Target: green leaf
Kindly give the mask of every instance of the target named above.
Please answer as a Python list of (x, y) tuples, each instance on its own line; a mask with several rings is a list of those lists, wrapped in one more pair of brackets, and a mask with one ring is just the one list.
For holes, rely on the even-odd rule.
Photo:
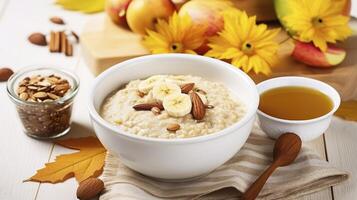
[(100, 12), (104, 10), (105, 2), (105, 0), (56, 0), (56, 3), (60, 5), (65, 9), (69, 10), (80, 11), (86, 13), (91, 13)]

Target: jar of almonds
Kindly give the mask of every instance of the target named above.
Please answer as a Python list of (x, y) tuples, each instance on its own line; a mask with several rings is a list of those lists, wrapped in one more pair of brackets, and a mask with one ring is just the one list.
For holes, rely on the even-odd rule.
[(39, 139), (53, 139), (65, 135), (70, 130), (72, 106), (73, 100), (77, 93), (79, 88), (79, 80), (74, 74), (68, 71), (55, 68), (27, 68), (16, 73), (7, 81), (7, 91), (10, 98), (14, 103), (23, 126), (24, 132), (29, 136)]

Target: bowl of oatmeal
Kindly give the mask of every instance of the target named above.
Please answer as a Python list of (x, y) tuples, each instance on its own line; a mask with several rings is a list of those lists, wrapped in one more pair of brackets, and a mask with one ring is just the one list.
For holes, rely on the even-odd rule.
[(237, 153), (246, 141), (249, 135), (254, 122), (259, 100), (259, 96), (254, 83), (246, 74), (227, 63), (214, 59), (200, 56), (181, 54), (163, 54), (139, 57), (115, 65), (97, 77), (92, 88), (89, 104), (89, 111), (94, 129), (98, 137), (107, 149), (117, 155), (126, 166), (145, 175), (161, 179), (178, 180), (199, 177), (212, 171), (228, 160)]

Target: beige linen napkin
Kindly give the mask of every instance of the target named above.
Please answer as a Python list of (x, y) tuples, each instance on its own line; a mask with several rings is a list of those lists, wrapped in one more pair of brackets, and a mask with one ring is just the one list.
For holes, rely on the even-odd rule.
[[(214, 200), (223, 199), (235, 199), (240, 196), (241, 192), (246, 190), (272, 161), (272, 153), (274, 141), (270, 139), (259, 129), (255, 126), (247, 142), (239, 152), (230, 160), (222, 166), (218, 168), (207, 176), (189, 182), (175, 183), (168, 183), (159, 181), (142, 175), (126, 167), (113, 154), (108, 153), (102, 177), (105, 184), (105, 192), (101, 195), (100, 200), (126, 199), (158, 200), (159, 199), (210, 199)], [(293, 199), (303, 195), (315, 192), (340, 183), (348, 178), (348, 173), (331, 167), (328, 162), (321, 159), (317, 154), (307, 147), (303, 147), (298, 157), (292, 165), (285, 167), (278, 168), (269, 179), (258, 197), (261, 199)]]

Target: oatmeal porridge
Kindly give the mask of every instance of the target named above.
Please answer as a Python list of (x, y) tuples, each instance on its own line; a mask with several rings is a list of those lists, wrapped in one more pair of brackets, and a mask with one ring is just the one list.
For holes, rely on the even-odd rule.
[(227, 88), (221, 83), (209, 81), (197, 76), (183, 75), (156, 75), (143, 80), (134, 80), (129, 82), (126, 86), (107, 98), (103, 104), (101, 111), (101, 116), (107, 121), (120, 127), (127, 132), (138, 135), (157, 138), (187, 138), (205, 135), (217, 132), (239, 121), (246, 114), (246, 109), (243, 103)]

